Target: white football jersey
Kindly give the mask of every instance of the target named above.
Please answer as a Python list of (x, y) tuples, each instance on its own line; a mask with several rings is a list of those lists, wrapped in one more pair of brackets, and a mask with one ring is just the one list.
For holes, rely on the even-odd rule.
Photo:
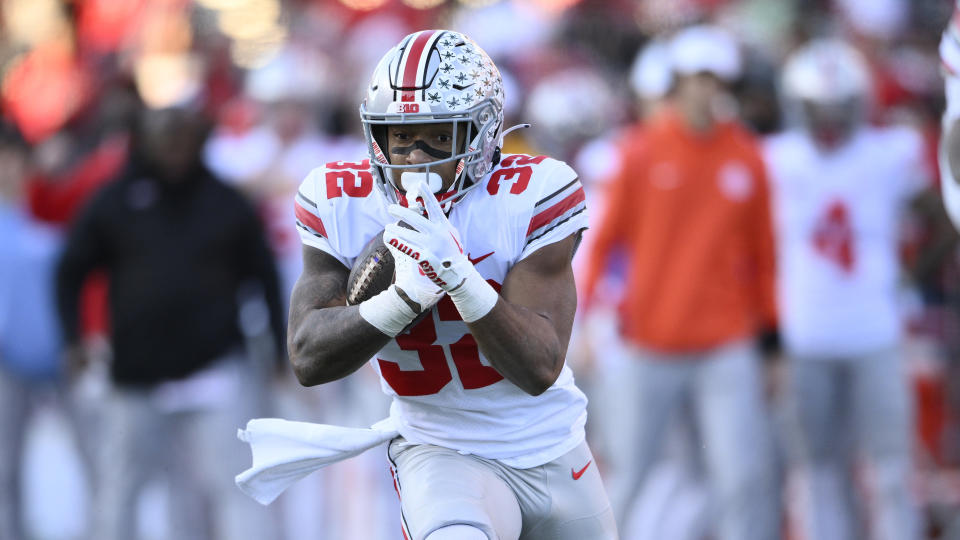
[[(541, 395), (533, 397), (502, 377), (485, 359), (449, 297), (444, 297), (421, 323), (388, 343), (370, 362), (380, 375), (383, 390), (394, 398), (390, 411), (402, 435), (410, 442), (438, 445), (523, 468), (541, 465), (565, 454), (584, 440), (586, 396), (575, 386), (571, 370), (565, 365), (556, 383)], [(498, 290), (513, 266), (540, 248), (563, 239), (588, 227), (584, 192), (575, 172), (567, 164), (544, 156), (508, 155), (454, 206), (448, 218), (463, 240), (463, 249), (482, 276)], [(387, 212), (388, 199), (375, 184), (368, 160), (358, 163), (332, 162), (311, 172), (301, 185), (296, 200), (297, 226), (304, 244), (333, 255), (349, 269), (367, 242), (394, 220)]]
[(778, 295), (780, 306), (780, 328), (788, 352), (804, 356), (841, 356), (861, 354), (897, 344), (901, 336), (902, 322), (897, 300), (897, 285), (900, 269), (898, 252), (902, 212), (910, 198), (923, 188), (928, 177), (922, 156), (922, 142), (918, 134), (908, 128), (864, 128), (860, 129), (848, 143), (832, 152), (821, 153), (807, 134), (795, 131), (772, 137), (766, 143), (765, 152), (773, 187), (778, 256)]

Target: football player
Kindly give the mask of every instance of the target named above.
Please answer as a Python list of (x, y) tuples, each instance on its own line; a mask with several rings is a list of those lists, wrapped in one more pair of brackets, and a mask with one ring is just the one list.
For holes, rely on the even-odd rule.
[[(584, 192), (575, 172), (566, 164), (545, 156), (501, 155), (504, 98), (500, 73), (486, 53), (466, 35), (444, 30), (427, 30), (408, 35), (378, 63), (360, 111), (370, 157), (364, 161), (330, 163), (309, 173), (296, 196), (297, 225), (303, 241), (304, 270), (292, 294), (288, 337), (292, 366), (302, 385), (313, 386), (346, 377), (369, 361), (381, 377), (382, 389), (393, 397), (391, 416), (400, 435), (389, 443), (388, 454), (401, 505), (404, 534), (407, 539), (616, 539), (613, 514), (584, 434), (586, 400), (564, 362), (577, 300), (571, 262), (587, 219)], [(362, 250), (380, 231), (396, 262), (395, 283), (358, 305), (345, 305), (348, 274)]]
[(870, 528), (878, 538), (918, 538), (917, 510), (909, 488), (912, 412), (908, 378), (904, 372), (903, 335), (898, 296), (900, 262), (898, 258), (899, 232), (905, 212), (926, 185), (922, 138), (913, 129), (899, 126), (875, 127), (866, 122), (872, 83), (866, 60), (851, 45), (836, 39), (815, 39), (791, 54), (784, 66), (781, 85), (790, 129), (768, 140), (765, 154), (773, 180), (778, 252), (778, 294), (781, 330), (790, 373), (789, 395), (796, 423), (796, 455), (802, 474), (806, 508), (801, 522), (807, 538), (837, 539), (862, 537), (857, 521), (857, 492), (851, 465), (859, 455), (872, 473)]

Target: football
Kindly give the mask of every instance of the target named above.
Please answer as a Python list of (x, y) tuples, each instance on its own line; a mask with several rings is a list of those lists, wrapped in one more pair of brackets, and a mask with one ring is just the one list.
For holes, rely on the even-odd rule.
[(366, 244), (357, 257), (348, 278), (347, 289), (347, 305), (356, 305), (378, 294), (388, 288), (394, 282), (395, 264), (394, 259), (388, 248), (383, 244), (383, 232), (381, 231)]

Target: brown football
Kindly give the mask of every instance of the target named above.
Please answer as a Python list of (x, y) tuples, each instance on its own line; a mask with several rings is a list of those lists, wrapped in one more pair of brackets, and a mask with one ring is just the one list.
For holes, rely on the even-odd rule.
[(388, 288), (394, 281), (395, 264), (393, 256), (383, 242), (383, 232), (381, 231), (368, 242), (357, 256), (348, 278), (347, 291), (347, 305), (356, 305), (378, 294)]

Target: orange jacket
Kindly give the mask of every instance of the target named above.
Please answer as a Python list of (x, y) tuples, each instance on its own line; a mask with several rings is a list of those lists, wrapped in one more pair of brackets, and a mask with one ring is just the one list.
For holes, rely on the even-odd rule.
[(587, 270), (585, 297), (588, 303), (613, 247), (621, 244), (629, 257), (627, 286), (621, 307), (622, 334), (630, 341), (661, 351), (694, 351), (709, 348), (737, 338), (749, 337), (762, 327), (775, 325), (774, 252), (768, 180), (756, 139), (738, 123), (719, 124), (710, 134), (694, 134), (673, 109), (654, 116), (644, 130), (632, 130), (633, 137), (622, 146), (624, 156), (620, 172), (612, 179), (605, 214), (601, 218)]

